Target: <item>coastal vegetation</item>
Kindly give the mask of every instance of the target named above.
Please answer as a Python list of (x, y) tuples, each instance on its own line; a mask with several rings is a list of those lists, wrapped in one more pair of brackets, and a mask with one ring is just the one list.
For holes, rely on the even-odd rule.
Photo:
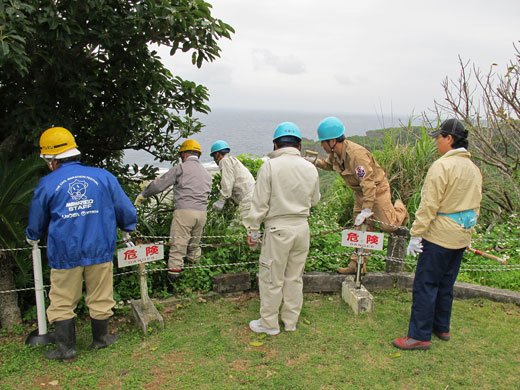
[[(221, 212), (212, 211), (211, 205), (218, 197), (220, 174), (215, 174), (207, 222), (204, 232), (202, 257), (196, 268), (185, 269), (174, 291), (166, 277), (165, 262), (148, 263), (149, 292), (154, 297), (166, 297), (176, 294), (191, 296), (211, 290), (213, 276), (226, 272), (249, 271), (254, 284), (257, 270), (258, 251), (251, 251), (245, 241), (245, 230), (240, 221), (238, 211), (233, 203), (228, 201)], [(410, 215), (407, 227), (411, 227), (415, 211), (419, 205), (422, 182), (431, 163), (438, 157), (433, 140), (426, 135), (427, 129), (420, 127), (409, 129), (381, 130), (355, 140), (371, 148), (376, 159), (386, 171), (391, 184), (393, 199), (401, 198), (406, 204)], [(352, 226), (353, 195), (351, 190), (337, 174), (331, 172), (319, 170), (322, 181), (322, 200), (311, 212), (309, 220), (311, 228), (311, 247), (305, 270), (335, 272), (336, 268), (347, 264), (351, 249), (341, 246), (341, 230)], [(520, 254), (515, 240), (520, 236), (520, 215), (512, 213), (506, 218), (499, 218), (490, 211), (483, 209), (474, 238), (474, 247), (507, 259), (511, 265), (520, 264)], [(145, 236), (144, 242), (167, 241), (174, 203), (169, 190), (155, 196), (138, 209), (138, 226), (134, 238)], [(461, 272), (458, 280), (520, 291), (520, 283), (517, 270), (506, 272)], [(122, 302), (139, 296), (139, 281), (136, 273), (118, 275), (117, 270), (114, 280), (116, 301)], [(33, 291), (20, 293), (20, 304), (25, 320), (34, 320), (35, 315)], [(240, 154), (239, 158), (255, 177), (263, 161), (260, 157)], [(384, 252), (375, 253), (368, 264), (368, 272), (385, 270)], [(466, 264), (490, 266), (494, 262), (469, 253), (464, 256), (463, 268)], [(141, 191), (140, 180), (125, 182), (125, 190), (132, 199)], [(22, 287), (30, 285), (30, 267), (17, 274), (17, 286)], [(319, 144), (311, 141), (305, 141), (304, 148), (318, 150)], [(30, 251), (19, 253), (29, 261)], [(86, 309), (82, 300), (78, 309), (80, 313)], [(413, 272), (413, 264), (408, 264), (405, 269)], [(45, 277), (48, 282), (48, 267), (44, 267)]]
[[(107, 168), (117, 176), (132, 200), (141, 191), (140, 182), (157, 174), (157, 168), (123, 165), (122, 158), (125, 149), (146, 150), (159, 160), (177, 161), (179, 141), (199, 131), (202, 125), (194, 114), (209, 112), (207, 87), (172, 75), (149, 44), (169, 46), (171, 55), (181, 52), (191, 53), (194, 66), (200, 67), (204, 61), (212, 61), (220, 55), (219, 39), (232, 37), (233, 28), (211, 15), (211, 5), (201, 0), (179, 0), (175, 8), (169, 2), (147, 1), (145, 7), (140, 1), (50, 2), (13, 0), (0, 2), (0, 94), (3, 103), (0, 108), (0, 150), (3, 160), (1, 182), (13, 184), (2, 186), (2, 222), (10, 225), (0, 231), (2, 249), (26, 247), (23, 230), (26, 224), (28, 199), (36, 178), (46, 173), (35, 154), (42, 129), (58, 124), (73, 130), (85, 163)], [(388, 174), (394, 199), (400, 198), (407, 204), (410, 226), (419, 203), (423, 179), (430, 165), (437, 157), (433, 141), (427, 136), (428, 128), (434, 126), (445, 116), (460, 118), (470, 132), (470, 148), (484, 175), (484, 197), (475, 239), (480, 241), (478, 247), (508, 258), (511, 264), (519, 264), (517, 242), (520, 222), (520, 108), (516, 94), (520, 81), (520, 54), (517, 49), (506, 74), (483, 73), (461, 60), (461, 79), (455, 82), (445, 80), (446, 103), (436, 105), (437, 114), (433, 125), (425, 120), (425, 125), (369, 131), (366, 136), (349, 138), (369, 148)], [(258, 253), (248, 249), (235, 206), (229, 202), (221, 213), (210, 211), (204, 234), (201, 265), (212, 266), (185, 270), (175, 293), (188, 295), (211, 289), (212, 275), (245, 269), (256, 275)], [(340, 244), (340, 229), (352, 225), (352, 192), (335, 173), (320, 171), (323, 199), (310, 216), (313, 237), (306, 270), (333, 271), (348, 260), (349, 251)], [(151, 236), (168, 237), (173, 205), (170, 194), (165, 192), (140, 208), (138, 230), (134, 237)], [(18, 252), (1, 252), (0, 286), (5, 290), (32, 287), (30, 250)], [(19, 306), (17, 319), (0, 318), (1, 326), (8, 326), (35, 318), (33, 290), (0, 294), (0, 308)], [(520, 291), (516, 272), (462, 273), (460, 279)], [(168, 296), (174, 292), (167, 281), (163, 263), (150, 264), (150, 292), (152, 296)], [(115, 277), (115, 293), (119, 302), (138, 296), (139, 286), (136, 274)], [(263, 162), (258, 156), (239, 156), (254, 175)], [(369, 261), (369, 271), (384, 269), (384, 262), (380, 257)], [(306, 140), (302, 146), (323, 153), (319, 144)], [(210, 205), (218, 196), (218, 174), (214, 181)], [(468, 254), (465, 261), (476, 263), (488, 261)], [(44, 257), (44, 283), (48, 284), (48, 269)], [(30, 177), (18, 174), (12, 179), (14, 172), (33, 172)], [(475, 97), (478, 87), (483, 90)]]
[[(124, 149), (145, 150), (160, 160), (175, 161), (179, 145), (177, 141), (198, 132), (202, 125), (193, 114), (210, 112), (207, 102), (209, 95), (206, 87), (175, 75), (164, 65), (154, 47), (167, 46), (171, 54), (191, 55), (193, 65), (200, 68), (204, 62), (211, 62), (220, 56), (219, 40), (232, 37), (233, 28), (221, 20), (213, 17), (210, 4), (202, 0), (152, 1), (126, 0), (66, 1), (0, 0), (0, 151), (5, 161), (19, 162), (38, 152), (38, 141), (43, 130), (58, 125), (69, 129), (75, 136), (85, 163), (109, 169), (123, 183), (134, 175), (153, 177), (158, 169), (148, 166), (131, 168), (123, 163)], [(29, 255), (22, 260), (11, 252), (1, 252), (0, 286), (5, 290), (12, 290), (16, 264), (25, 263), (19, 270), (25, 275), (31, 264)], [(0, 294), (0, 308), (9, 307), (19, 299), (15, 293)], [(26, 244), (23, 233), (7, 246), (2, 239), (2, 248), (17, 248)], [(0, 310), (0, 324), (8, 327), (21, 321), (20, 316), (3, 318)], [(11, 224), (26, 225), (26, 213), (21, 212)], [(11, 232), (1, 229), (0, 235), (10, 239)], [(27, 184), (22, 182), (20, 191), (24, 191)], [(6, 311), (16, 311), (16, 307)]]

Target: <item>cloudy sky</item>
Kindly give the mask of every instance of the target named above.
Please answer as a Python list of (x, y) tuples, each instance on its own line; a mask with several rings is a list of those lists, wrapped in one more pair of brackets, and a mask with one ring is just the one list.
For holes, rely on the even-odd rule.
[(221, 58), (198, 69), (191, 64), (189, 56), (181, 55), (169, 56), (167, 49), (159, 49), (165, 63), (174, 74), (207, 86), (211, 95), (209, 103), (214, 112), (220, 108), (242, 108), (331, 113), (382, 114), (405, 114), (418, 113), (432, 108), (434, 99), (443, 100), (442, 80), (446, 77), (456, 79), (459, 74), (459, 56), (465, 61), (470, 61), (486, 72), (494, 62), (499, 73), (503, 73), (515, 53), (513, 43), (520, 41), (520, 1), (516, 0), (357, 0), (208, 0), (213, 6), (213, 16), (230, 24), (236, 31), (231, 40), (220, 40), (222, 51)]

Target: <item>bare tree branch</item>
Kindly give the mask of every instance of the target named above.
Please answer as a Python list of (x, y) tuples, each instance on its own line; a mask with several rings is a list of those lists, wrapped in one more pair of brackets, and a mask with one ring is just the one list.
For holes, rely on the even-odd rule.
[(518, 182), (520, 166), (520, 98), (518, 94), (520, 87), (520, 57), (519, 42), (513, 45), (515, 51), (514, 59), (510, 61), (504, 74), (497, 74), (497, 64), (492, 64), (488, 72), (484, 73), (476, 65), (464, 60), (459, 56), (460, 75), (456, 81), (446, 78), (442, 81), (441, 85), (445, 93), (445, 98), (443, 102), (435, 102), (435, 111), (439, 118), (447, 116), (455, 117), (463, 122), (470, 133), (470, 145), (474, 158), (490, 168), (485, 170), (485, 190), (487, 199), (496, 205), (495, 213), (500, 214), (504, 211), (511, 212), (520, 212), (520, 186)]

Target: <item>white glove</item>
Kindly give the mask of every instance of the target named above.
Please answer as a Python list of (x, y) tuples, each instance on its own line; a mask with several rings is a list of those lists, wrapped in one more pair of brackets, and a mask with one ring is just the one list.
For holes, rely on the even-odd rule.
[(129, 247), (135, 246), (135, 245), (131, 240), (130, 232), (127, 232), (123, 231), (122, 236), (123, 240), (128, 248)]
[(249, 234), (251, 238), (252, 243), (253, 242), (258, 243), (261, 241), (262, 237), (262, 233), (261, 233), (257, 231), (253, 231)]
[(145, 201), (147, 199), (141, 194), (139, 194), (136, 198), (134, 204), (135, 207), (138, 207), (141, 203)]
[(26, 236), (26, 240), (28, 244), (34, 247), (35, 246), (37, 246), (40, 240), (39, 239), (37, 240), (33, 240), (27, 237)]
[(261, 233), (257, 231), (249, 231), (248, 229), (248, 244), (251, 250), (257, 250), (260, 245), (262, 237)]
[(373, 215), (373, 213), (370, 209), (366, 208), (365, 208), (356, 216), (354, 225), (357, 226), (363, 224), (366, 219), (367, 218)]
[(316, 165), (317, 161), (317, 155), (316, 157), (310, 156), (304, 156), (303, 158), (307, 161), (313, 164), (314, 165)]
[(409, 242), (407, 249), (407, 255), (410, 255), (416, 258), (417, 254), (422, 253), (423, 249), (422, 251), (423, 246), (421, 242), (423, 238), (419, 237), (412, 237)]
[(220, 199), (219, 199), (215, 202), (214, 202), (212, 207), (213, 209), (218, 211), (222, 211), (223, 208), (226, 202), (226, 199), (222, 198)]

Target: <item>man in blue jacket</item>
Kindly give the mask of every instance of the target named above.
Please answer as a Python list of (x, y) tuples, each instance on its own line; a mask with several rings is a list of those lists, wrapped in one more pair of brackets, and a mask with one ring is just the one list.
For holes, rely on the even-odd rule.
[(103, 348), (115, 342), (117, 335), (108, 334), (108, 322), (115, 304), (113, 297), (113, 258), (117, 237), (117, 227), (126, 232), (134, 231), (137, 221), (136, 210), (115, 177), (104, 169), (85, 166), (79, 162), (80, 154), (74, 138), (66, 128), (54, 127), (45, 131), (40, 138), (41, 155), (52, 172), (40, 180), (31, 201), (28, 225), (26, 231), (27, 241), (35, 246), (47, 232), (47, 255), (51, 269), (50, 305), (46, 313), (50, 323), (54, 323), (57, 350), (46, 351), (45, 356), (52, 360), (72, 360), (76, 358), (75, 343), (75, 309), (82, 295), (82, 280), (85, 280), (87, 304), (91, 320), (93, 340), (92, 348)]

